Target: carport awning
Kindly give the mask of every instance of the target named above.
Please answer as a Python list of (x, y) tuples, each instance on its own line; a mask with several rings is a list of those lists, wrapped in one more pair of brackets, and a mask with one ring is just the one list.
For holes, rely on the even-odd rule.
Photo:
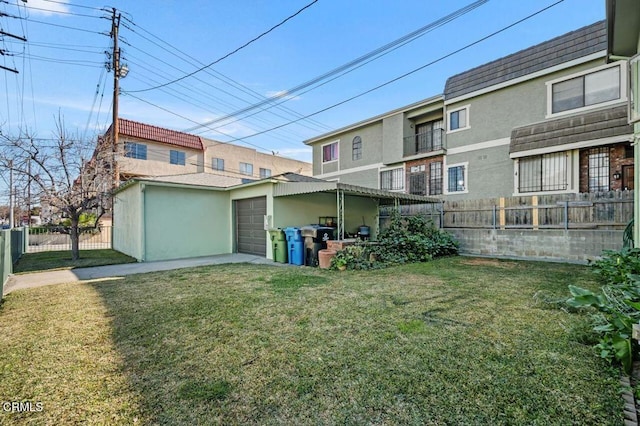
[(352, 195), (379, 199), (380, 204), (393, 204), (397, 201), (411, 202), (416, 203), (440, 203), (440, 200), (436, 198), (383, 190), (336, 182), (288, 182), (275, 185), (273, 195), (275, 197), (287, 196), (322, 192), (327, 193), (332, 193), (341, 192), (347, 195)]
[(344, 214), (345, 204), (344, 200), (345, 196), (351, 196), (372, 198), (376, 200), (379, 206), (384, 205), (415, 204), (434, 204), (442, 202), (439, 199), (435, 198), (382, 190), (337, 182), (280, 182), (274, 186), (273, 193), (273, 197), (280, 197), (316, 193), (332, 193), (336, 194), (337, 214), (337, 234), (340, 239), (344, 239)]

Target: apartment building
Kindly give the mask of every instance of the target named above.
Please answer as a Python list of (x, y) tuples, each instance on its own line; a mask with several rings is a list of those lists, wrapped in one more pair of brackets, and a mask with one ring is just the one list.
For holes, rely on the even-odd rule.
[(313, 150), (313, 174), (317, 177), (407, 193), (436, 196), (451, 200), (554, 193), (599, 192), (613, 190), (632, 190), (634, 186), (633, 129), (628, 123), (627, 102), (627, 62), (608, 60), (606, 23), (601, 21), (448, 78), (443, 94), (305, 141)]
[[(246, 180), (256, 180), (284, 173), (293, 172), (304, 175), (311, 175), (311, 164), (279, 156), (259, 152), (254, 149), (216, 141), (190, 134), (120, 118), (117, 157), (120, 180), (125, 181), (135, 177), (146, 177), (208, 173)], [(110, 143), (111, 128), (109, 128), (103, 138), (106, 143)]]

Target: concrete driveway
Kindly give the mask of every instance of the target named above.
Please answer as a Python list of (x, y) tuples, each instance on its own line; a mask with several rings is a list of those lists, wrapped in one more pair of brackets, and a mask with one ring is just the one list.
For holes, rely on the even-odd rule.
[(278, 263), (259, 256), (243, 254), (227, 254), (221, 255), (174, 260), (123, 264), (65, 270), (60, 270), (11, 275), (3, 288), (3, 296), (15, 290), (65, 283), (113, 278), (136, 274), (218, 264), (241, 263), (266, 264), (277, 266), (294, 266), (288, 264)]

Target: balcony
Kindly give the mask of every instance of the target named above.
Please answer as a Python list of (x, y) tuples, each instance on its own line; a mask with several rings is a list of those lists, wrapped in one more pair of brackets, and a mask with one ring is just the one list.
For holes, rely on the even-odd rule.
[(404, 143), (403, 156), (406, 157), (440, 151), (444, 149), (444, 139), (445, 141), (444, 129), (434, 129), (429, 131), (423, 132), (404, 138)]

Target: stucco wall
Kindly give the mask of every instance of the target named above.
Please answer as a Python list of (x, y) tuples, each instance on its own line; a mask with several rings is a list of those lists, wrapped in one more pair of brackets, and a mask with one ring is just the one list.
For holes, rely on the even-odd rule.
[(383, 156), (382, 161), (385, 164), (391, 164), (398, 163), (403, 161), (403, 137), (405, 133), (405, 127), (408, 128), (409, 124), (404, 118), (404, 114), (398, 113), (385, 118), (383, 121), (383, 137), (384, 143), (382, 149)]
[(451, 132), (446, 135), (448, 149), (467, 146), (473, 144), (501, 139), (510, 137), (512, 128), (544, 121), (547, 111), (547, 89), (546, 82), (605, 64), (604, 59), (600, 59), (546, 75), (484, 94), (472, 98), (448, 101), (447, 111), (452, 111), (466, 105), (470, 105), (469, 118), (470, 129)]
[(472, 198), (487, 198), (499, 196), (511, 196), (514, 191), (514, 170), (513, 161), (509, 157), (509, 147), (506, 145), (458, 154), (446, 155), (443, 173), (443, 190), (447, 192), (448, 176), (445, 170), (447, 166), (456, 164), (467, 163), (468, 171), (467, 188), (469, 193), (449, 193), (445, 195), (446, 200), (454, 200)]
[[(458, 164), (468, 162), (467, 181), (467, 193), (453, 193), (445, 195), (446, 199), (482, 198), (500, 196), (510, 196), (514, 194), (514, 183), (517, 177), (514, 173), (514, 161), (509, 158), (509, 146), (512, 128), (518, 127), (546, 120), (547, 108), (547, 82), (604, 64), (604, 58), (566, 69), (470, 98), (457, 100), (447, 105), (447, 111), (452, 111), (464, 106), (469, 105), (469, 129), (446, 133), (446, 165)], [(570, 187), (570, 191), (577, 191), (577, 162), (574, 168), (575, 173), (571, 177), (574, 181)], [(446, 192), (447, 171), (445, 166), (444, 175)]]
[(236, 176), (240, 176), (240, 162), (253, 164), (253, 175), (246, 178), (260, 178), (260, 168), (269, 169), (272, 176), (288, 172), (293, 172), (304, 175), (312, 175), (312, 167), (311, 163), (296, 160), (276, 155), (258, 152), (254, 149), (246, 147), (204, 139), (205, 149), (204, 172), (212, 172), (212, 158), (221, 158), (225, 160), (225, 171)]
[(230, 253), (231, 249), (230, 241), (231, 223), (229, 212), (229, 196), (228, 192), (178, 187), (157, 186), (146, 184), (144, 195), (145, 224), (144, 235), (146, 243), (144, 249), (143, 260), (150, 261), (184, 258)]
[(446, 231), (454, 235), (460, 243), (460, 253), (465, 254), (498, 257), (521, 258), (537, 260), (585, 263), (602, 255), (604, 250), (621, 250), (623, 230), (500, 230), (447, 228)]
[[(312, 147), (313, 151), (313, 170), (314, 176), (330, 179), (334, 176), (323, 176), (329, 173), (341, 172), (348, 169), (366, 166), (372, 164), (377, 164), (382, 162), (383, 135), (382, 134), (382, 120), (377, 122), (351, 130), (326, 138), (314, 143)], [(322, 145), (336, 141), (339, 141), (339, 159), (337, 163), (322, 164)], [(362, 141), (362, 157), (358, 160), (353, 160), (352, 149), (352, 144), (353, 140), (358, 135)]]
[[(147, 159), (143, 160), (128, 158), (123, 155), (119, 156), (118, 163), (121, 174), (130, 174), (136, 176), (160, 176), (191, 173), (202, 172), (203, 153), (200, 151), (164, 144), (128, 137), (122, 139), (122, 152), (124, 152), (124, 142), (134, 142), (143, 144), (147, 146)], [(170, 151), (173, 150), (185, 152), (185, 165), (178, 165), (170, 164)]]
[(142, 198), (141, 185), (138, 183), (127, 188), (116, 194), (114, 202), (113, 237), (112, 245), (114, 249), (140, 260), (142, 257), (142, 233), (141, 229), (142, 219)]

